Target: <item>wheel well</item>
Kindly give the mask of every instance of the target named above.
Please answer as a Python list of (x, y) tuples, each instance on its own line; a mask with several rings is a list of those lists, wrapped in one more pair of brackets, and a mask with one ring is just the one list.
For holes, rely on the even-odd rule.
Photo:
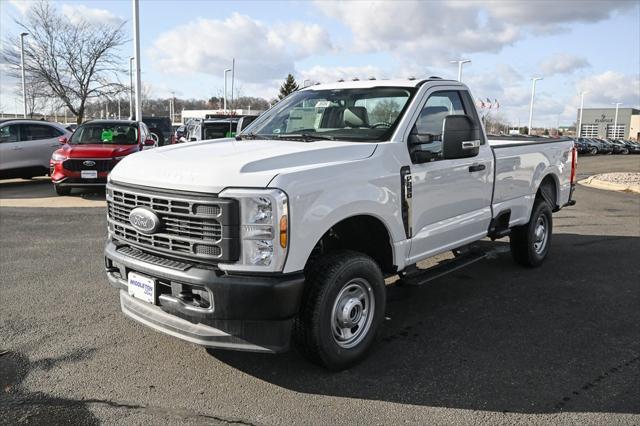
[(364, 253), (374, 259), (385, 273), (395, 273), (396, 269), (394, 265), (390, 234), (384, 224), (378, 219), (372, 216), (360, 215), (345, 219), (330, 228), (315, 245), (309, 258), (307, 265), (315, 258), (324, 254), (341, 249), (348, 249)]
[(555, 179), (552, 174), (548, 174), (542, 181), (540, 185), (536, 194), (536, 198), (541, 198), (548, 202), (554, 212), (558, 208), (557, 201), (557, 185)]

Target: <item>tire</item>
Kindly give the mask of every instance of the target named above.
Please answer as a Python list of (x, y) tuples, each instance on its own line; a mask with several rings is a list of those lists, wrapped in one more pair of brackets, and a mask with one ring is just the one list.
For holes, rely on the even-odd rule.
[(595, 147), (591, 147), (589, 153), (592, 155), (597, 155), (598, 153), (598, 149)]
[(548, 203), (540, 198), (536, 198), (530, 219), (528, 224), (512, 228), (510, 236), (510, 247), (512, 256), (515, 261), (523, 266), (532, 267), (537, 267), (541, 265), (545, 259), (551, 245), (552, 229), (552, 212)]
[(361, 361), (367, 354), (375, 339), (376, 334), (384, 318), (386, 302), (386, 290), (382, 273), (377, 263), (368, 256), (357, 252), (344, 250), (331, 253), (321, 257), (305, 270), (306, 279), (301, 304), (300, 312), (294, 323), (293, 334), (294, 341), (308, 359), (331, 370), (337, 371), (345, 369)]
[(71, 188), (66, 187), (62, 187), (58, 185), (54, 185), (57, 195), (61, 196), (65, 196), (70, 194), (71, 190)]

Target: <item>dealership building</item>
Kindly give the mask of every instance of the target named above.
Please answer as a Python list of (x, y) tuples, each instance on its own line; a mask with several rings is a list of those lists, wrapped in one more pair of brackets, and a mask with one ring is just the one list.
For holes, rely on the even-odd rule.
[[(640, 140), (640, 110), (633, 108), (618, 108), (617, 117), (616, 122), (616, 108), (585, 108), (582, 116), (581, 137), (592, 138), (631, 139), (636, 140)], [(579, 108), (576, 122), (580, 124), (580, 110)]]

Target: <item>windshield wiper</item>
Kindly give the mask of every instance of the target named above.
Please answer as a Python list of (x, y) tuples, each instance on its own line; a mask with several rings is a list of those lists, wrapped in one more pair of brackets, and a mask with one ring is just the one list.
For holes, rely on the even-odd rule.
[(308, 133), (298, 133), (296, 134), (280, 134), (275, 136), (276, 138), (281, 139), (301, 139), (306, 142), (306, 141), (321, 140), (335, 140), (334, 136), (314, 134)]
[(254, 133), (250, 133), (246, 134), (240, 134), (235, 136), (236, 141), (240, 141), (246, 138), (247, 139), (255, 140), (260, 139), (267, 139), (267, 138), (261, 135)]

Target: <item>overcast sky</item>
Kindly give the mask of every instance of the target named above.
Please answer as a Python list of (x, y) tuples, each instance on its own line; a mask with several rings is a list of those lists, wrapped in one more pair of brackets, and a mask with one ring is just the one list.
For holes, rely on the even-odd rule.
[[(173, 90), (178, 97), (205, 98), (223, 93), (223, 69), (230, 67), (232, 57), (236, 57), (236, 81), (241, 95), (274, 98), (285, 75), (292, 73), (301, 83), (305, 78), (323, 82), (354, 78), (427, 77), (433, 75), (449, 78), (457, 78), (457, 66), (449, 64), (449, 60), (463, 58), (474, 61), (464, 67), (463, 78), (476, 98), (498, 100), (501, 105), (498, 113), (515, 124), (528, 122), (531, 76), (544, 76), (537, 86), (534, 125), (569, 125), (575, 120), (580, 90), (588, 90), (585, 105), (610, 107), (612, 102), (622, 102), (624, 106), (640, 107), (640, 0), (579, 1), (575, 0), (502, 1), (498, 0), (452, 1), (297, 1), (287, 2), (265, 1), (164, 1), (142, 0), (140, 4), (143, 83), (149, 86), (151, 97), (168, 97)], [(125, 30), (131, 34), (131, 0), (86, 0), (53, 2), (72, 21), (80, 17), (100, 21), (125, 22)], [(29, 6), (29, 1), (1, 0), (0, 5), (2, 39), (17, 31), (14, 19), (19, 19)], [(10, 81), (2, 69), (2, 111), (15, 112), (15, 82)], [(123, 67), (127, 68), (133, 48), (131, 42), (122, 48)]]

